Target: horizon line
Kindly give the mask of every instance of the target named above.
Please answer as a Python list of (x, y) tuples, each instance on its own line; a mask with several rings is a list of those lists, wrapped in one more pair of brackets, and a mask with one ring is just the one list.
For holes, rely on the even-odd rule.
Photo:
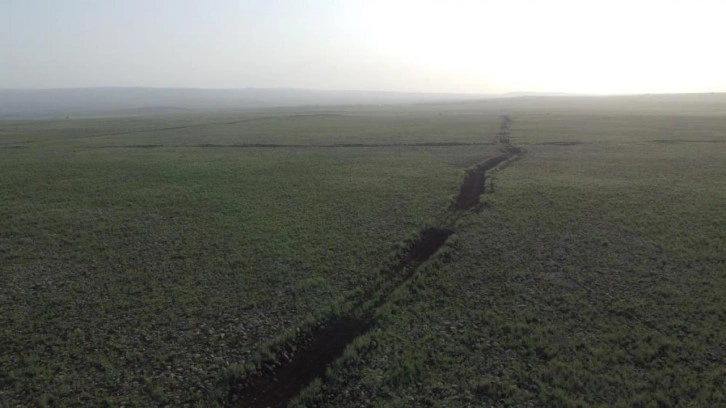
[(514, 91), (485, 93), (465, 92), (420, 91), (384, 90), (342, 89), (308, 88), (300, 87), (254, 87), (256, 86), (222, 88), (218, 87), (170, 86), (125, 86), (105, 85), (103, 86), (34, 87), (0, 88), (0, 91), (42, 91), (97, 90), (109, 89), (166, 90), (213, 91), (247, 91), (251, 90), (272, 91), (290, 91), (344, 93), (363, 93), (423, 95), (438, 95), (475, 97), (479, 96), (484, 97), (510, 96), (517, 97), (538, 96), (561, 97), (597, 97), (620, 96), (656, 96), (679, 95), (705, 95), (724, 94), (726, 91), (659, 92), (608, 93), (583, 93), (552, 91)]

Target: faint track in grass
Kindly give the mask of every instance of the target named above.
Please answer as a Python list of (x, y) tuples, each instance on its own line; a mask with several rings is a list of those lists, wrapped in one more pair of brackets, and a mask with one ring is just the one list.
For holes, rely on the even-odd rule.
[(726, 143), (726, 139), (656, 139), (651, 141), (652, 143), (669, 144), (695, 143)]
[(588, 143), (577, 141), (552, 141), (550, 142), (544, 142), (534, 143), (535, 145), (550, 146), (564, 146), (562, 147), (570, 146), (574, 146), (578, 145), (587, 144)]
[(234, 125), (259, 121), (287, 119), (294, 119), (312, 117), (341, 116), (348, 116), (343, 114), (295, 114), (293, 115), (265, 116), (229, 121), (212, 122), (192, 124), (186, 125), (134, 130), (130, 131), (114, 132), (99, 134), (95, 134), (79, 137), (76, 139), (84, 139), (105, 137), (112, 136), (119, 136), (169, 131), (174, 130), (182, 130), (218, 126)]
[(299, 149), (349, 148), (389, 148), (412, 147), (445, 147), (494, 145), (496, 143), (484, 142), (420, 142), (418, 143), (347, 143), (325, 144), (281, 144), (259, 143), (229, 144), (207, 144), (185, 145), (142, 144), (124, 145), (94, 146), (89, 146), (85, 148), (95, 149), (110, 148), (214, 148), (226, 148), (249, 149), (261, 148), (276, 149), (292, 148)]

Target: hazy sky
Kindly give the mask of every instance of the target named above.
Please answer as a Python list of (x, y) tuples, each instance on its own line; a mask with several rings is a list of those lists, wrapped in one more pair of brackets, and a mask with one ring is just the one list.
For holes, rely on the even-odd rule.
[(0, 0), (0, 88), (127, 86), (227, 88), (264, 87), (488, 93), (518, 91), (598, 93), (703, 92), (726, 92), (726, 1), (684, 0), (588, 0), (414, 1), (376, 0), (367, 1), (99, 0)]

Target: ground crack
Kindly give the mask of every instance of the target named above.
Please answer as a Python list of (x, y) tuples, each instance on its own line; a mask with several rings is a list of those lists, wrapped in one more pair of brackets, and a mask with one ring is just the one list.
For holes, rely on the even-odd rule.
[(499, 130), (496, 135), (497, 141), (501, 147), (500, 154), (483, 162), (468, 170), (459, 192), (452, 206), (454, 210), (460, 212), (465, 211), (479, 204), (481, 194), (486, 193), (485, 188), (486, 172), (491, 170), (504, 163), (517, 158), (522, 154), (522, 150), (510, 143), (510, 128), (512, 120), (509, 115), (503, 115)]
[(288, 401), (317, 378), (323, 378), (328, 367), (341, 356), (348, 345), (368, 331), (375, 323), (377, 313), (395, 290), (405, 284), (415, 274), (416, 270), (446, 244), (448, 238), (454, 233), (453, 229), (456, 219), (466, 211), (479, 203), (479, 196), (484, 193), (486, 172), (521, 155), (523, 151), (510, 143), (510, 128), (512, 119), (504, 114), (495, 140), (500, 146), (500, 154), (477, 165), (468, 171), (460, 190), (451, 208), (454, 212), (454, 217), (448, 217), (448, 226), (441, 228), (429, 228), (421, 231), (398, 256), (398, 260), (387, 269), (382, 271), (383, 279), (378, 286), (365, 291), (350, 310), (316, 323), (309, 329), (299, 329), (293, 339), (277, 347), (275, 356), (259, 363), (257, 370), (242, 377), (229, 379), (229, 389), (221, 403), (226, 406), (261, 407), (285, 407)]

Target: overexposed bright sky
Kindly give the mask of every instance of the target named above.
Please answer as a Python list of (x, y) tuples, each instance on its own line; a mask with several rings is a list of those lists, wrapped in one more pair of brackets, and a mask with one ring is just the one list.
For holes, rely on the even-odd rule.
[(672, 0), (589, 1), (585, 0), (415, 1), (377, 0), (359, 1), (107, 0), (1, 0), (0, 5), (0, 88), (26, 88), (120, 86), (228, 88), (261, 87), (485, 93), (517, 92), (630, 93), (726, 92), (726, 1)]

